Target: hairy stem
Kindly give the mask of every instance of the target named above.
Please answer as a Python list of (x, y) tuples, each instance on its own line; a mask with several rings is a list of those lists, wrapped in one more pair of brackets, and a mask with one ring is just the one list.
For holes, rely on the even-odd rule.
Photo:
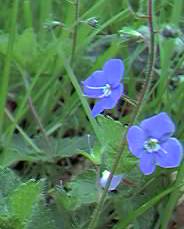
[[(143, 105), (147, 99), (147, 94), (148, 94), (152, 79), (154, 62), (154, 55), (155, 57), (154, 51), (155, 47), (154, 40), (153, 19), (152, 13), (153, 9), (152, 10), (153, 4), (153, 0), (149, 0), (148, 3), (148, 25), (150, 32), (149, 56), (148, 61), (148, 68), (146, 74), (146, 79), (139, 97), (137, 105), (133, 113), (133, 115), (130, 122), (130, 125), (134, 124), (137, 119), (137, 118), (141, 111)], [(92, 215), (91, 221), (90, 222), (88, 226), (88, 229), (95, 229), (97, 225), (100, 216), (101, 210), (104, 204), (112, 178), (119, 164), (121, 158), (126, 147), (126, 136), (128, 131), (128, 127), (124, 133), (120, 147), (117, 153), (117, 156), (114, 163), (112, 167), (111, 173), (107, 181), (105, 188), (99, 201)]]
[(145, 101), (147, 101), (148, 94), (151, 85), (153, 74), (154, 70), (153, 72), (155, 57), (155, 40), (153, 24), (153, 17), (152, 13), (153, 11), (152, 7), (153, 7), (152, 1), (154, 0), (149, 0), (148, 3), (148, 25), (150, 34), (149, 51), (149, 57), (148, 62), (146, 75), (146, 79), (143, 85), (143, 87), (139, 97), (138, 102), (136, 109), (134, 113), (134, 118), (133, 116), (134, 122), (135, 122), (140, 114), (145, 103)]

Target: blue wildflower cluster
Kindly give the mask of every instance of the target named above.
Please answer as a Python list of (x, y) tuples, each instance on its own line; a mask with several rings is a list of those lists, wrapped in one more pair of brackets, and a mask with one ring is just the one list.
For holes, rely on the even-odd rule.
[[(141, 171), (144, 175), (148, 175), (152, 174), (155, 170), (157, 166), (164, 168), (172, 168), (177, 167), (180, 165), (183, 155), (183, 149), (181, 144), (176, 138), (172, 137), (175, 131), (175, 126), (173, 122), (166, 112), (162, 112), (144, 120), (138, 125), (131, 126), (128, 130), (127, 138), (129, 151), (137, 158), (140, 160), (139, 166)], [(92, 116), (95, 117), (106, 109), (111, 109), (115, 107), (120, 97), (124, 95), (124, 88), (122, 83), (124, 72), (124, 65), (121, 59), (109, 59), (104, 65), (102, 70), (96, 71), (83, 82), (83, 87), (84, 95), (97, 100), (92, 110)], [(114, 190), (119, 185), (123, 178), (123, 175), (114, 175), (110, 184), (109, 191)], [(109, 171), (105, 170), (102, 175), (100, 181), (100, 185), (104, 188), (110, 173)]]

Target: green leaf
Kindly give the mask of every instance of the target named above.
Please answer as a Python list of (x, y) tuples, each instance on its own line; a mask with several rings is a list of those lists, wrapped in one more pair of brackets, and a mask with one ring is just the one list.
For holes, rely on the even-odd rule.
[(125, 228), (134, 221), (138, 217), (142, 215), (147, 211), (150, 209), (156, 204), (164, 197), (170, 193), (174, 191), (183, 185), (183, 184), (178, 185), (180, 186), (174, 187), (170, 187), (165, 190), (161, 192), (157, 195), (148, 201), (146, 202), (138, 208), (137, 208), (129, 213), (126, 217), (126, 220), (125, 218), (117, 224), (114, 228), (115, 229), (121, 229)]
[(119, 33), (122, 38), (130, 39), (131, 38), (142, 39), (143, 41), (143, 35), (139, 32), (129, 27), (123, 27), (119, 32)]
[(55, 218), (50, 208), (42, 201), (34, 208), (33, 209), (31, 217), (27, 222), (26, 225), (26, 229), (38, 229), (36, 228), (43, 229), (56, 229), (56, 225)]
[(68, 186), (71, 190), (69, 193), (69, 195), (76, 198), (76, 207), (78, 207), (84, 204), (89, 204), (93, 203), (97, 201), (97, 183), (96, 172), (93, 170), (88, 170), (80, 174), (74, 178), (72, 180)]
[(55, 196), (59, 201), (62, 206), (66, 209), (71, 210), (77, 209), (83, 205), (85, 205), (93, 203), (97, 201), (97, 194), (98, 192), (97, 187), (97, 183), (96, 172), (93, 170), (87, 170), (73, 178), (71, 182), (66, 186), (69, 190), (69, 192), (68, 193), (63, 190), (58, 190)]
[(59, 139), (55, 138), (49, 138), (50, 145), (52, 146), (52, 149), (48, 147), (47, 143), (43, 137), (38, 137), (32, 140), (34, 141), (36, 145), (38, 145), (42, 152), (38, 152), (33, 149), (20, 135), (14, 135), (13, 142), (12, 140), (12, 145), (10, 145), (8, 149), (0, 154), (0, 165), (4, 167), (6, 167), (18, 162), (19, 161), (32, 161), (30, 162), (44, 161), (51, 162), (56, 161), (63, 158), (70, 157), (81, 154), (87, 157), (90, 150), (88, 136), (68, 138)]
[(8, 199), (9, 207), (11, 214), (16, 216), (21, 222), (22, 223), (24, 223), (32, 216), (34, 209), (40, 200), (42, 188), (43, 188), (43, 182), (36, 182), (33, 180), (29, 180), (28, 182), (20, 184), (11, 194)]
[[(78, 137), (57, 139), (58, 138), (49, 138), (50, 145), (52, 146), (52, 153), (54, 154), (51, 156), (57, 160), (58, 159), (69, 157), (71, 157), (80, 154), (81, 151), (89, 152), (88, 136), (86, 135), (87, 136)], [(35, 141), (37, 144), (43, 151), (48, 152), (48, 145), (43, 138), (39, 138), (39, 137), (35, 139)]]
[[(124, 129), (123, 125), (120, 122), (116, 121), (109, 117), (105, 117), (101, 115), (97, 118), (100, 127), (99, 130), (101, 138), (104, 143), (102, 146), (96, 144), (92, 150), (92, 154), (91, 155), (98, 164), (103, 164), (103, 166), (109, 170), (113, 169), (112, 168), (113, 163), (122, 142), (123, 133)], [(132, 169), (132, 167), (136, 165), (136, 163), (137, 163), (135, 158), (131, 156), (127, 149), (124, 152), (118, 167), (116, 171), (116, 173), (122, 173), (127, 172)]]
[(1, 190), (0, 194), (4, 197), (8, 196), (20, 183), (20, 179), (18, 177), (11, 169), (5, 168), (0, 167), (0, 192)]
[(37, 56), (38, 44), (37, 46), (36, 36), (33, 31), (33, 30), (29, 28), (29, 29), (24, 30), (24, 32), (20, 35), (17, 38), (14, 50), (14, 55), (16, 59), (16, 61), (20, 64), (25, 67), (33, 62)]
[(3, 229), (13, 229), (17, 228), (18, 229), (18, 227), (20, 224), (19, 220), (17, 218), (10, 216), (12, 217), (8, 216), (5, 216), (1, 215), (0, 218), (0, 228)]
[(104, 115), (99, 115), (97, 119), (98, 122), (100, 127), (99, 130), (100, 133), (99, 134), (104, 144), (105, 145), (109, 145), (114, 147), (112, 148), (114, 148), (118, 147), (122, 139), (123, 127), (123, 126), (120, 122), (116, 121), (115, 122), (112, 118), (103, 116)]

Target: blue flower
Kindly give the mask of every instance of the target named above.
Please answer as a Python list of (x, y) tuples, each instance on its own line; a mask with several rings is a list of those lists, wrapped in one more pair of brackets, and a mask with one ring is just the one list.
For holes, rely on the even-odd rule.
[[(108, 189), (108, 191), (112, 191), (116, 189), (119, 184), (120, 184), (123, 179), (123, 175), (114, 175), (112, 178), (110, 185)], [(110, 172), (106, 170), (102, 173), (102, 177), (100, 179), (100, 183), (101, 187), (105, 188), (107, 181), (110, 175)]]
[(98, 100), (92, 110), (92, 114), (94, 118), (104, 110), (107, 109), (111, 109), (115, 106), (122, 95), (123, 93), (123, 85), (121, 82), (122, 77), (123, 79), (124, 70), (124, 66), (123, 62), (119, 59), (110, 59), (104, 64), (103, 69), (104, 70), (100, 70), (96, 71), (84, 81), (82, 82), (83, 84), (84, 95), (90, 98), (93, 98)]
[(128, 131), (127, 137), (129, 149), (133, 155), (140, 159), (140, 170), (146, 175), (152, 174), (155, 170), (157, 165), (163, 168), (171, 168), (179, 166), (183, 156), (183, 149), (181, 144), (175, 137), (171, 137), (175, 131), (175, 126), (169, 116), (164, 112), (162, 112), (157, 115), (151, 117), (142, 121), (139, 126), (135, 125), (131, 126)]

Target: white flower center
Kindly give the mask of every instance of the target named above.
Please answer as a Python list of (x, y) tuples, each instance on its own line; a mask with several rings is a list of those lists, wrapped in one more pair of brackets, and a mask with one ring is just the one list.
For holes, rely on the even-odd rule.
[(110, 95), (112, 91), (111, 90), (111, 86), (108, 84), (106, 84), (103, 89), (103, 96), (105, 97)]
[[(108, 96), (112, 93), (112, 89), (110, 85), (109, 84), (105, 84), (105, 86), (91, 86), (85, 85), (86, 88), (93, 90), (101, 90), (103, 94), (98, 96), (98, 98), (103, 98)], [(83, 96), (89, 96), (87, 95), (83, 94), (85, 95)]]
[(150, 138), (150, 139), (144, 142), (144, 148), (147, 152), (152, 153), (150, 152), (155, 152), (159, 150), (161, 148), (158, 140), (153, 138)]

